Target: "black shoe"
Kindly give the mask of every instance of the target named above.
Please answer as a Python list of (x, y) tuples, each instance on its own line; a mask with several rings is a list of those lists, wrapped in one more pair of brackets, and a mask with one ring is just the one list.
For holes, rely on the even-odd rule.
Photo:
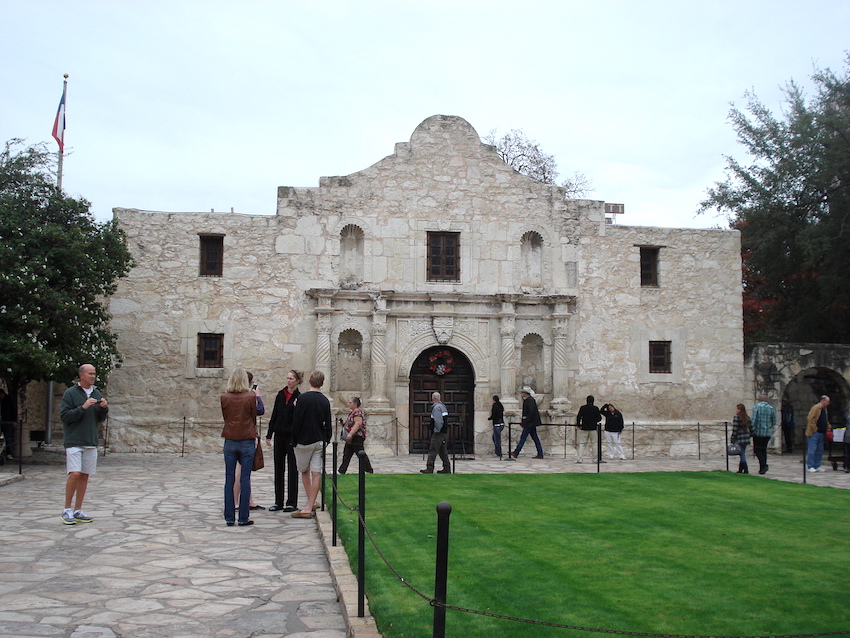
[(235, 522), (233, 521), (228, 521), (226, 522), (227, 526), (234, 526)]
[(284, 512), (293, 512), (297, 510), (297, 507), (291, 505), (287, 505), (281, 510)]
[(762, 468), (759, 469), (759, 474), (762, 475), (766, 473), (768, 471), (769, 467), (767, 465)]
[(279, 511), (284, 509), (282, 505), (274, 504), (267, 509), (271, 512), (275, 511)]
[(423, 469), (419, 471), (421, 472), (420, 473), (426, 474), (433, 473), (433, 470)]
[(344, 475), (346, 474), (346, 471), (344, 470), (338, 470), (337, 474)]
[(251, 510), (265, 510), (266, 508), (260, 505), (253, 505), (248, 507)]
[(253, 525), (255, 521), (251, 520), (246, 520), (248, 521), (240, 522), (237, 524), (240, 526), (246, 526)]
[(437, 471), (437, 473), (450, 474), (451, 474), (451, 469), (447, 468)]

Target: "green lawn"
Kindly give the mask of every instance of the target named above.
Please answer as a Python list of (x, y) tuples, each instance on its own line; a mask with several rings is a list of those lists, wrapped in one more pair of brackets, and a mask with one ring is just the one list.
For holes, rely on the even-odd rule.
[[(384, 556), (411, 586), (433, 596), (437, 502), (451, 503), (448, 604), (558, 624), (640, 632), (723, 635), (795, 634), (847, 630), (850, 626), (850, 491), (779, 482), (724, 472), (680, 473), (496, 475), (369, 475), (367, 479), (367, 524)], [(369, 606), (384, 637), (424, 638), (432, 634), (433, 609), (392, 574), (367, 540), (366, 572)], [(461, 638), (502, 636), (525, 637), (580, 635), (574, 631), (447, 610), (446, 635)], [(356, 574), (357, 527), (354, 514), (340, 508), (339, 531)], [(340, 493), (349, 506), (357, 503), (357, 475), (339, 476)]]

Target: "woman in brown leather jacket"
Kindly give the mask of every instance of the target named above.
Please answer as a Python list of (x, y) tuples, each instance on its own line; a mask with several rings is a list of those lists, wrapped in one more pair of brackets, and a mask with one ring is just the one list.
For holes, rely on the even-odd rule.
[(252, 525), (253, 521), (249, 519), (249, 509), (251, 485), (250, 480), (257, 439), (256, 421), (257, 409), (256, 395), (250, 390), (248, 376), (244, 369), (238, 368), (231, 374), (225, 393), (220, 398), (224, 424), (222, 435), (224, 442), (223, 450), (225, 462), (224, 517), (228, 526), (234, 525), (236, 516), (234, 492), (235, 472), (237, 463), (241, 465), (238, 522), (239, 526)]

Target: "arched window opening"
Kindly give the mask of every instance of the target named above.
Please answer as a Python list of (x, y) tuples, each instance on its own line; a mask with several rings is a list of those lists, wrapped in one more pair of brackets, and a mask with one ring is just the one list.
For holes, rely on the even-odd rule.
[(350, 224), (344, 227), (340, 234), (340, 287), (344, 289), (353, 289), (362, 285), (364, 277), (364, 231), (356, 225)]
[(522, 265), (521, 282), (521, 286), (540, 287), (543, 285), (543, 240), (540, 234), (534, 231), (528, 231), (521, 237), (521, 261)]
[(357, 330), (347, 329), (341, 332), (338, 340), (336, 374), (337, 390), (342, 391), (348, 391), (361, 392), (365, 386), (363, 376), (363, 342), (362, 335)]

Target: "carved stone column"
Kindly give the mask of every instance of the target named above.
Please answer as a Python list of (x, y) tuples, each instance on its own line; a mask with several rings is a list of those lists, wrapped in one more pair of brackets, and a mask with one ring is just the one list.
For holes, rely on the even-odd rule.
[(570, 396), (570, 382), (571, 378), (569, 366), (570, 359), (569, 355), (572, 342), (570, 320), (572, 314), (568, 303), (557, 303), (555, 310), (552, 315), (553, 324), (552, 328), (553, 338), (553, 399), (550, 405), (550, 412), (554, 418), (569, 411), (571, 407)]
[(573, 343), (573, 333), (570, 319), (573, 313), (570, 302), (560, 302), (555, 305), (555, 310), (552, 314), (552, 333), (554, 340), (552, 351), (552, 392), (554, 397), (549, 405), (549, 417), (554, 421), (566, 420), (571, 410), (572, 405), (569, 398), (572, 388), (572, 377), (570, 369), (570, 347)]
[(333, 310), (331, 298), (326, 296), (320, 296), (317, 302), (317, 306), (315, 311), (317, 316), (317, 329), (315, 363), (316, 369), (323, 372), (327, 381), (325, 387), (326, 389), (330, 387), (329, 383), (331, 370), (331, 317)]
[(503, 301), (500, 316), (501, 355), (500, 362), (500, 383), (501, 387), (500, 394), (501, 400), (507, 411), (517, 411), (520, 401), (516, 395), (516, 379), (517, 367), (515, 341), (516, 335), (515, 321), (516, 317), (514, 303), (507, 301)]
[(372, 395), (368, 401), (371, 408), (389, 406), (389, 399), (385, 396), (386, 378), (386, 345), (387, 319), (386, 300), (379, 296), (375, 301), (375, 305), (372, 317), (371, 334), (372, 338), (371, 349), (371, 387)]

